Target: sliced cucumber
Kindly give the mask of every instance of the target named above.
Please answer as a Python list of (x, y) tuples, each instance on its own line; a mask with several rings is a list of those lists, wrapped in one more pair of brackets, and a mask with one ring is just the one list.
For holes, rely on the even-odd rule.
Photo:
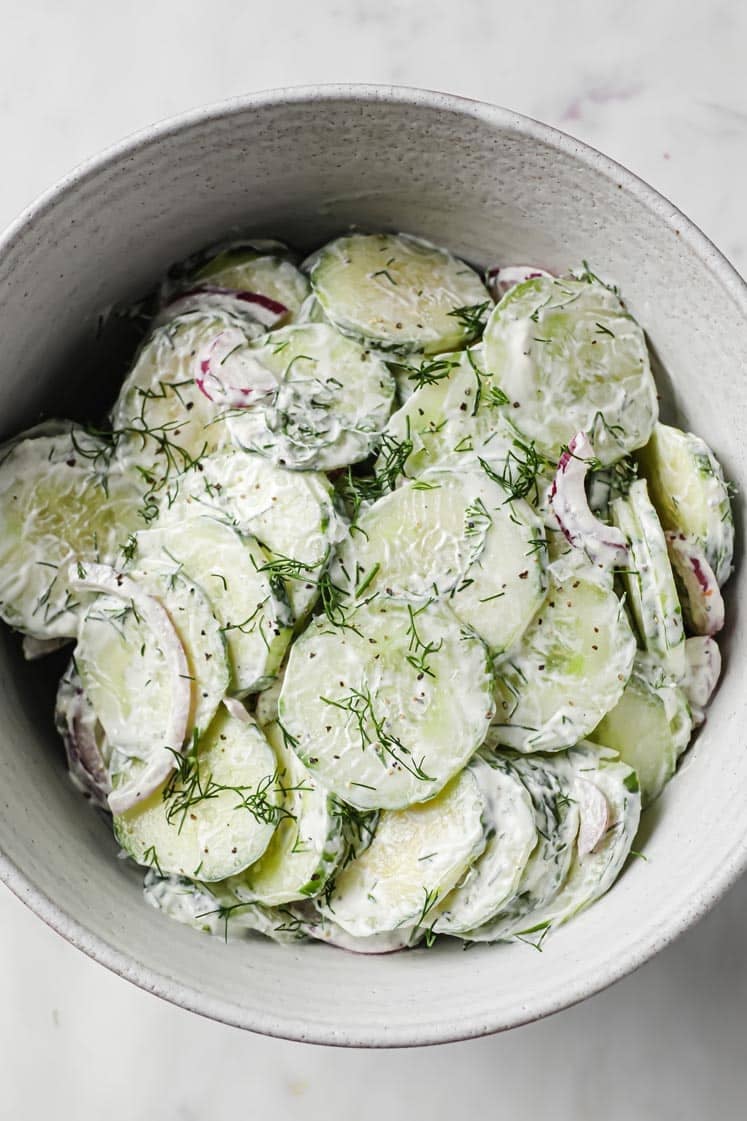
[(691, 712), (694, 727), (702, 724), (705, 718), (704, 711), (717, 685), (720, 676), (722, 659), (718, 645), (711, 636), (699, 636), (686, 639), (685, 645), (686, 649), (687, 672), (682, 684)]
[(182, 571), (205, 591), (226, 639), (231, 673), (231, 692), (240, 695), (261, 690), (273, 680), (290, 640), (293, 622), (283, 582), (272, 578), (267, 570), (268, 556), (253, 538), (241, 535), (231, 527), (207, 515), (200, 515), (183, 522), (164, 525), (138, 533), (135, 543), (133, 561), (136, 566), (143, 560), (151, 559), (175, 571)]
[[(210, 601), (203, 588), (167, 559), (166, 563), (153, 556), (148, 558), (142, 557), (130, 575), (145, 590), (163, 603), (185, 650), (194, 688), (194, 703), (191, 726), (201, 734), (212, 721), (221, 701), (228, 691), (231, 681), (227, 647), (224, 632), (212, 609)], [(140, 650), (133, 650), (130, 656), (139, 657)]]
[(614, 500), (611, 505), (612, 522), (626, 535), (630, 545), (630, 567), (623, 576), (632, 613), (642, 641), (649, 652), (668, 666), (674, 677), (681, 678), (685, 672), (684, 633), (682, 611), (668, 554), (665, 536), (656, 512), (649, 498), (646, 480), (640, 479), (632, 484), (627, 496)]
[(539, 277), (515, 286), (495, 307), (484, 333), (486, 365), (514, 406), (514, 420), (523, 433), (556, 462), (563, 448), (578, 431), (589, 434), (598, 458), (609, 464), (647, 443), (659, 409), (643, 331), (623, 307), (616, 293), (597, 281)]
[(403, 406), (392, 415), (387, 426), (385, 446), (376, 468), (380, 470), (391, 447), (401, 449), (401, 473), (404, 478), (416, 478), (429, 468), (438, 467), (460, 468), (482, 459), (493, 465), (500, 475), (517, 436), (504, 415), (505, 396), (496, 389), (485, 370), (479, 348), (472, 348), (461, 353), (445, 354), (403, 368), (412, 372), (418, 386), (408, 397)]
[(480, 317), (493, 302), (476, 271), (446, 251), (419, 239), (404, 235), (384, 234), (354, 234), (334, 240), (314, 255), (310, 270), (311, 285), (328, 319), (343, 333), (368, 341), (383, 351), (435, 353), (455, 349), (470, 341), (481, 329)]
[(237, 242), (224, 247), (197, 270), (193, 278), (197, 281), (208, 281), (212, 284), (231, 289), (261, 294), (285, 306), (294, 319), (309, 294), (309, 284), (307, 279), (285, 254), (266, 250), (254, 243)]
[(429, 925), (434, 932), (458, 935), (483, 924), (493, 918), (509, 899), (513, 898), (527, 863), (538, 840), (533, 805), (526, 787), (508, 760), (487, 754), (475, 757), (469, 766), (475, 777), (485, 800), (486, 810), (487, 842), (484, 850), (469, 870), (461, 883), (434, 908), (435, 921)]
[(100, 808), (108, 810), (108, 795), (112, 791), (108, 768), (111, 754), (111, 749), (105, 733), (85, 692), (74, 662), (71, 661), (61, 680), (57, 691), (55, 709), (55, 726), (64, 743), (70, 777), (76, 788)]
[(290, 921), (282, 911), (275, 911), (257, 904), (240, 904), (220, 885), (195, 882), (180, 876), (159, 875), (152, 867), (146, 873), (144, 879), (144, 897), (149, 904), (176, 921), (188, 925), (201, 932), (220, 937), (227, 942), (236, 936), (243, 937), (248, 933), (259, 933), (281, 943), (303, 942), (305, 936), (295, 921)]
[(428, 926), (428, 913), (457, 883), (486, 844), (482, 819), (485, 803), (473, 773), (467, 770), (452, 780), (440, 794), (424, 804), (382, 813), (374, 838), (367, 850), (338, 873), (331, 888), (319, 904), (320, 911), (354, 937), (364, 937), (409, 926)]
[(182, 759), (179, 768), (163, 786), (137, 807), (114, 817), (114, 829), (118, 842), (133, 859), (162, 873), (198, 878), (206, 882), (225, 880), (255, 862), (267, 848), (282, 814), (282, 791), (278, 783), (277, 763), (272, 749), (255, 723), (235, 719), (224, 708), (215, 718), (207, 731)]
[(91, 601), (89, 594), (72, 591), (67, 576), (70, 563), (75, 560), (112, 564), (130, 534), (145, 525), (142, 514), (143, 491), (136, 478), (110, 467), (110, 446), (69, 424), (61, 434), (20, 439), (10, 447), (0, 465), (0, 617), (17, 629), (40, 640), (76, 636), (82, 606)]
[(701, 438), (673, 427), (657, 423), (648, 443), (637, 455), (648, 484), (651, 498), (665, 529), (694, 536), (702, 546), (721, 586), (731, 573), (734, 544), (734, 526), (728, 487), (724, 479), (722, 468), (710, 448)]
[(636, 645), (622, 605), (612, 590), (587, 566), (556, 585), (553, 579), (547, 599), (516, 649), (496, 669), (496, 715), (489, 734), (489, 743), (511, 746), (522, 752), (558, 750), (573, 744), (588, 734), (618, 701), (632, 669)]
[(353, 936), (329, 918), (317, 911), (310, 916), (304, 915), (301, 920), (301, 930), (313, 939), (354, 953), (379, 955), (396, 952), (414, 946), (423, 936), (423, 929), (415, 927), (400, 927), (396, 929), (362, 937)]
[(267, 570), (271, 576), (285, 579), (292, 609), (297, 620), (303, 620), (317, 599), (319, 581), (324, 572), (331, 546), (344, 535), (344, 525), (334, 506), (332, 488), (323, 474), (293, 472), (273, 464), (259, 455), (239, 452), (228, 452), (204, 458), (195, 472), (183, 479), (179, 497), (162, 516), (168, 522), (181, 520), (195, 512), (209, 513), (226, 521), (240, 532), (253, 535), (273, 554), (274, 565)]
[(520, 877), (515, 893), (498, 914), (482, 925), (459, 935), (469, 941), (490, 942), (510, 939), (517, 937), (530, 940), (533, 933), (532, 915), (552, 902), (566, 882), (572, 865), (575, 841), (579, 825), (579, 811), (573, 796), (573, 776), (567, 759), (565, 755), (550, 758), (538, 756), (512, 758), (512, 766), (523, 783), (532, 801), (538, 841)]
[(583, 787), (591, 786), (604, 800), (606, 826), (604, 832), (591, 851), (583, 853), (577, 847), (564, 885), (550, 902), (527, 915), (528, 929), (525, 934), (542, 935), (566, 921), (601, 897), (617, 879), (630, 852), (640, 822), (641, 798), (635, 771), (617, 759), (614, 753), (582, 743), (568, 753), (568, 761), (576, 778), (571, 792), (580, 806), (583, 825)]
[(427, 602), (415, 617), (411, 604), (381, 598), (350, 612), (344, 627), (334, 627), (323, 615), (314, 619), (292, 647), (279, 703), (279, 718), (301, 760), (332, 792), (359, 809), (383, 808), (394, 809), (431, 798), (460, 770), (484, 739), (492, 713), (491, 676), (486, 648), (474, 634), (465, 630), (444, 601)]
[(320, 894), (344, 852), (342, 819), (336, 811), (336, 803), (326, 790), (317, 782), (286, 744), (279, 724), (266, 725), (262, 730), (275, 752), (279, 769), (278, 784), (285, 793), (283, 805), (286, 816), (281, 820), (264, 855), (239, 876), (231, 878), (226, 885), (239, 900), (275, 906)]
[(505, 491), (478, 467), (462, 471), (429, 471), (366, 508), (338, 553), (331, 572), (333, 583), (355, 599), (384, 593), (418, 601), (445, 595), (456, 616), (475, 630), (493, 651), (503, 652), (521, 636), (544, 599), (546, 538), (542, 524), (525, 501), (508, 502)]
[(602, 720), (590, 736), (591, 740), (617, 751), (622, 761), (635, 770), (638, 776), (644, 807), (655, 799), (675, 772), (678, 757), (687, 747), (691, 734), (692, 722), (686, 697), (683, 691), (666, 677), (662, 669), (643, 657), (638, 657), (632, 674), (618, 703)]
[(231, 443), (225, 424), (220, 423), (221, 409), (205, 396), (194, 379), (200, 356), (215, 338), (228, 328), (248, 340), (264, 332), (261, 326), (213, 310), (180, 315), (154, 330), (143, 345), (113, 407), (111, 419), (117, 445), (117, 456), (120, 462), (144, 475), (157, 499), (162, 492), (172, 490), (183, 473), (192, 470), (202, 457)]
[(246, 357), (269, 370), (277, 381), (277, 393), (263, 406), (233, 410), (227, 422), (234, 443), (248, 451), (256, 451), (280, 465), (296, 469), (331, 470), (360, 461), (369, 455), (386, 425), (394, 401), (395, 383), (383, 360), (326, 324), (306, 324), (282, 328), (246, 347)]

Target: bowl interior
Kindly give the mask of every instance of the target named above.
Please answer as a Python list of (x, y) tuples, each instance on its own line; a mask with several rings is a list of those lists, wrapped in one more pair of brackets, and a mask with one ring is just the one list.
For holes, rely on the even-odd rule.
[[(306, 249), (351, 225), (408, 231), (439, 242), (479, 264), (530, 262), (561, 270), (585, 260), (619, 285), (655, 348), (665, 415), (707, 438), (742, 492), (745, 482), (747, 307), (742, 284), (724, 261), (676, 210), (621, 169), (576, 142), (501, 110), (423, 92), (333, 88), (265, 95), (187, 118), (120, 147), (71, 178), (22, 218), (0, 246), (0, 336), (3, 340), (0, 426), (4, 435), (53, 412), (96, 416), (122, 369), (122, 339), (99, 327), (105, 307), (143, 294), (171, 262), (233, 230), (281, 237)], [(745, 573), (738, 570), (728, 586), (729, 627), (724, 638), (725, 675), (706, 724), (677, 776), (642, 826), (647, 862), (634, 860), (610, 895), (545, 942), (541, 955), (525, 945), (423, 950), (383, 957), (359, 957), (317, 945), (283, 948), (257, 940), (225, 945), (170, 922), (142, 903), (140, 873), (119, 859), (109, 830), (68, 785), (52, 721), (51, 700), (55, 668), (23, 665), (17, 640), (3, 630), (0, 640), (0, 711), (4, 729), (0, 763), (0, 850), (5, 854), (2, 875), (44, 918), (88, 952), (144, 987), (199, 1011), (255, 1030), (321, 1042), (387, 1045), (444, 1041), (508, 1027), (565, 1006), (631, 970), (702, 914), (742, 869), (747, 852), (742, 792), (747, 789), (746, 706), (741, 673), (747, 639), (739, 623)]]

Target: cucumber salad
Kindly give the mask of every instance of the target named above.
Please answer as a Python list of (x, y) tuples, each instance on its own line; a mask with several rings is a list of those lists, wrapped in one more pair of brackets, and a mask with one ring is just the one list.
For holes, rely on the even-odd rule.
[(644, 332), (615, 289), (584, 266), (559, 276), (529, 265), (494, 268), (483, 274), (446, 250), (406, 234), (351, 232), (301, 261), (280, 241), (236, 241), (214, 247), (173, 268), (150, 301), (147, 331), (108, 415), (89, 424), (50, 419), (6, 444), (0, 467), (0, 616), (22, 636), (25, 657), (61, 659), (55, 716), (73, 782), (108, 820), (123, 854), (145, 870), (145, 899), (178, 921), (226, 937), (254, 931), (283, 942), (314, 939), (366, 954), (431, 944), (442, 936), (471, 942), (539, 941), (609, 889), (632, 852), (641, 814), (672, 777), (719, 679), (724, 583), (731, 573), (734, 535), (728, 484), (711, 449), (699, 437), (661, 422)]

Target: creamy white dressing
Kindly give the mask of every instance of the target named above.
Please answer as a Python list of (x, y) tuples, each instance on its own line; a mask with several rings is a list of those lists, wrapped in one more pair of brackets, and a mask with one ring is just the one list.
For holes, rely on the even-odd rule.
[(146, 873), (145, 899), (178, 921), (226, 938), (252, 930), (285, 943), (310, 938), (359, 953), (386, 953), (433, 941), (440, 932), (473, 941), (536, 941), (610, 888), (631, 849), (641, 807), (669, 781), (718, 682), (721, 655), (712, 637), (726, 617), (720, 588), (731, 570), (734, 532), (727, 485), (713, 453), (700, 438), (660, 424), (644, 335), (615, 292), (589, 272), (563, 279), (526, 265), (491, 269), (486, 279), (446, 251), (405, 234), (352, 234), (324, 246), (299, 269), (281, 242), (234, 242), (195, 256), (163, 282), (159, 311), (111, 410), (112, 432), (92, 435), (68, 422), (48, 422), (5, 447), (0, 469), (0, 615), (23, 632), (25, 656), (35, 659), (78, 636), (73, 660), (61, 683), (55, 712), (73, 781), (98, 807), (115, 811), (115, 836)]

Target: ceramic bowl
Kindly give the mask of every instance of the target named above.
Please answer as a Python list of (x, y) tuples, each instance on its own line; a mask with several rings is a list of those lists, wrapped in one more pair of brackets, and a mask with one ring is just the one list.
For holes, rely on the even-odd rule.
[[(503, 109), (434, 93), (393, 88), (331, 86), (256, 94), (159, 125), (119, 145), (74, 172), (23, 214), (0, 242), (1, 436), (61, 409), (89, 415), (116, 360), (98, 332), (100, 314), (108, 305), (143, 294), (171, 262), (235, 229), (284, 238), (304, 250), (355, 224), (376, 229), (405, 230), (432, 240), (479, 264), (530, 262), (561, 270), (585, 260), (615, 279), (647, 331), (657, 358), (664, 416), (694, 429), (711, 443), (742, 493), (747, 475), (747, 297), (744, 284), (723, 257), (675, 207), (627, 171), (574, 139)], [(631, 972), (702, 916), (738, 876), (747, 862), (747, 693), (744, 688), (747, 635), (740, 622), (747, 574), (742, 566), (728, 584), (729, 626), (724, 636), (725, 673), (705, 726), (661, 800), (646, 817), (639, 845), (649, 858), (632, 864), (606, 898), (545, 941), (542, 954), (522, 944), (424, 950), (367, 958), (313, 944), (289, 948), (258, 940), (225, 944), (173, 923), (143, 903), (139, 871), (119, 859), (111, 833), (68, 783), (52, 721), (50, 686), (39, 667), (22, 664), (17, 639), (3, 628), (1, 639), (0, 874), (13, 891), (70, 942), (127, 979), (186, 1008), (254, 1031), (319, 1043), (393, 1046), (448, 1041), (506, 1029), (562, 1009)]]

